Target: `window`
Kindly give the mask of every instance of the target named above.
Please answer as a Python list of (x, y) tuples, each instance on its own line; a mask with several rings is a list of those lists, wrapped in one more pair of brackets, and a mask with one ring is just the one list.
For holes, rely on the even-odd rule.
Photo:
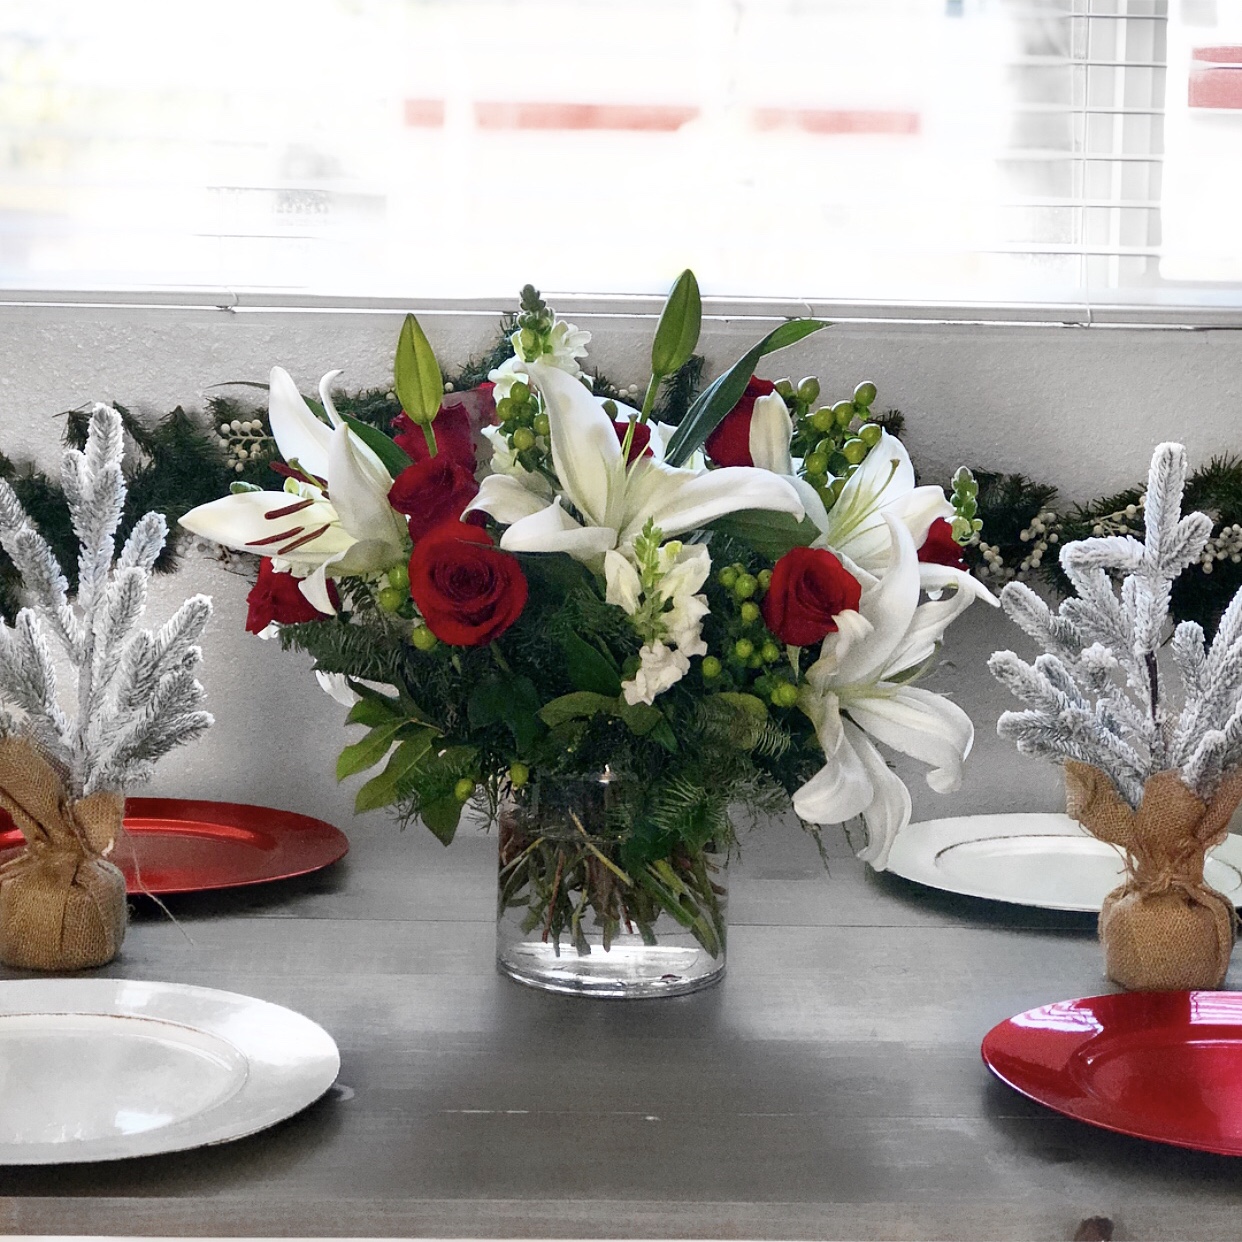
[(1242, 250), (1232, 218), (1242, 131), (1242, 0), (1145, 0), (219, 0), (189, 9), (152, 0), (9, 0), (0, 9), (0, 109), (8, 122), (0, 150), (0, 285), (10, 290), (200, 289), (377, 298), (497, 297), (532, 279), (547, 289), (619, 294), (660, 292), (688, 264), (713, 294), (810, 300), (1107, 305), (1242, 301)]

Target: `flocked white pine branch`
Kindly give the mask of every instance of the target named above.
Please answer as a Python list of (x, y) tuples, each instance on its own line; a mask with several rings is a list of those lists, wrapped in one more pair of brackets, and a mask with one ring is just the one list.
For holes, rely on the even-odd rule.
[[(76, 605), (68, 600), (66, 579), (50, 548), (28, 518), (11, 487), (0, 479), (0, 543), (21, 573), (26, 604), (11, 627), (0, 622), (0, 735), (17, 732), (28, 734), (63, 772), (72, 797), (103, 789), (123, 789), (148, 778), (156, 761), (171, 749), (200, 735), (213, 721), (202, 707), (205, 692), (192, 673), (202, 656), (197, 643), (212, 612), (209, 597), (198, 595), (189, 600), (156, 632), (136, 629), (146, 604), (148, 580), (168, 533), (164, 517), (151, 512), (138, 521), (114, 565), (115, 538), (127, 492), (121, 467), (124, 444), (122, 423), (116, 411), (99, 403), (92, 412), (85, 451), (68, 450), (63, 461), (62, 481), (79, 546), (79, 586)], [(49, 635), (61, 645), (77, 675), (78, 712), (72, 721), (60, 706), (55, 670), (48, 644)]]
[[(993, 674), (1029, 706), (1025, 711), (1003, 713), (997, 729), (1024, 753), (1090, 763), (1108, 773), (1131, 806), (1137, 806), (1146, 780), (1159, 771), (1177, 769), (1190, 790), (1208, 798), (1224, 773), (1242, 764), (1242, 591), (1231, 601), (1209, 649), (1199, 624), (1184, 621), (1170, 631), (1169, 608), (1172, 583), (1187, 566), (1197, 562), (1211, 533), (1212, 520), (1202, 513), (1180, 514), (1187, 470), (1185, 450), (1178, 444), (1161, 444), (1152, 458), (1146, 498), (1144, 542), (1128, 536), (1099, 537), (1070, 543), (1061, 550), (1061, 565), (1077, 594), (1054, 612), (1024, 584), (1009, 583), (1000, 595), (1008, 615), (1047, 652), (1029, 665), (1009, 650), (995, 653), (988, 664)], [(1177, 702), (1169, 702), (1170, 671), (1181, 687)], [(1161, 666), (1160, 651), (1167, 644), (1167, 668)]]

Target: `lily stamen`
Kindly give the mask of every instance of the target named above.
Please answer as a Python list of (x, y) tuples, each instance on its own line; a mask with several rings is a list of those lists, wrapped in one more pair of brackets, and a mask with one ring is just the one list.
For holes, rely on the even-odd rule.
[(265, 520), (273, 520), (279, 518), (288, 516), (310, 506), (317, 502), (312, 498), (306, 498), (285, 507), (267, 512), (264, 516)]
[(300, 534), (305, 528), (304, 526), (300, 526), (257, 540), (247, 541), (246, 547), (260, 547), (276, 543), (290, 537)]
[(285, 556), (297, 548), (313, 540), (323, 534), (330, 529), (332, 523), (328, 523), (303, 536), (280, 550), (280, 555)]

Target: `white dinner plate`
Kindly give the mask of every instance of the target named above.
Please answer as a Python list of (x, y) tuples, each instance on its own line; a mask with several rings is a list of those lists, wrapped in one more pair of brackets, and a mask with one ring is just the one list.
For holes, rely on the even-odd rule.
[(283, 1007), (238, 994), (177, 984), (116, 979), (39, 979), (0, 983), (0, 1164), (74, 1163), (163, 1153), (228, 1141), (256, 1132), (294, 1114), (320, 1097), (336, 1081), (340, 1057), (333, 1039), (310, 1019)]
[[(909, 880), (957, 894), (1061, 911), (1099, 912), (1106, 895), (1123, 881), (1124, 863), (1120, 849), (1091, 837), (1076, 821), (1063, 814), (1018, 813), (968, 816), (911, 823), (897, 835), (889, 855), (888, 870)], [(1242, 898), (1242, 837), (1232, 835), (1207, 857), (1205, 881), (1237, 905)]]

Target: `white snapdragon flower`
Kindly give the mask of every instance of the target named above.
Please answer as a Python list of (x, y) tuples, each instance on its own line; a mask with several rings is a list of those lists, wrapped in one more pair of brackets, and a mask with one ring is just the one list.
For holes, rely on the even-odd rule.
[(658, 640), (653, 644), (644, 644), (640, 650), (640, 665), (633, 679), (623, 683), (623, 691), (626, 702), (632, 706), (641, 703), (650, 705), (658, 695), (678, 682), (690, 668), (689, 658), (680, 650), (671, 649), (663, 642)]
[(508, 397), (514, 384), (519, 381), (529, 383), (529, 364), (535, 362), (554, 367), (576, 378), (581, 378), (583, 374), (578, 360), (587, 356), (586, 346), (592, 337), (590, 332), (558, 320), (543, 339), (543, 351), (536, 356), (527, 357), (522, 343), (521, 332), (515, 332), (511, 338), (515, 351), (515, 355), (490, 372), (488, 377), (496, 386), (493, 396), (497, 401)]
[(710, 572), (710, 557), (706, 545), (683, 545), (679, 540), (659, 545), (660, 532), (650, 526), (627, 554), (613, 549), (605, 554), (606, 601), (624, 609), (645, 642), (640, 652), (640, 666), (633, 679), (623, 682), (623, 691), (628, 703), (652, 703), (656, 696), (677, 682), (689, 669), (689, 656), (706, 654), (707, 648), (701, 637), (701, 624), (710, 609), (705, 595), (699, 593)]

